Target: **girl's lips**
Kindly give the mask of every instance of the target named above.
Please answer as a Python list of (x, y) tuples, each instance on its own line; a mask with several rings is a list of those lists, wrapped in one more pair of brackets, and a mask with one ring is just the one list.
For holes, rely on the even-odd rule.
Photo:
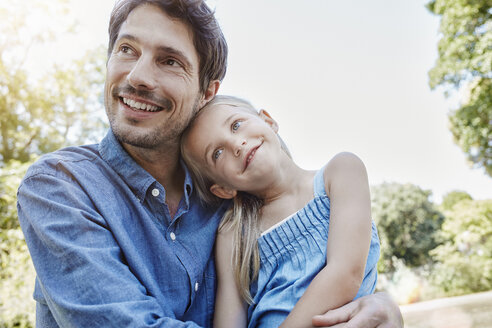
[(244, 163), (244, 167), (243, 172), (245, 171), (251, 162), (253, 160), (257, 150), (262, 146), (263, 142), (263, 140), (258, 146), (254, 147), (248, 152), (246, 157), (245, 158)]

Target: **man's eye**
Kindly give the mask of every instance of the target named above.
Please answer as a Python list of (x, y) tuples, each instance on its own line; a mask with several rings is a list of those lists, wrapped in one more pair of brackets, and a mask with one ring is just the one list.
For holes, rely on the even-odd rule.
[(218, 150), (214, 151), (213, 156), (213, 160), (217, 160), (219, 158), (223, 151), (222, 149), (216, 149)]
[(121, 52), (126, 54), (131, 52), (131, 48), (128, 46), (122, 45), (124, 46), (120, 46), (120, 50)]
[(235, 121), (232, 125), (232, 129), (233, 131), (237, 131), (240, 126), (242, 122), (240, 121)]
[(173, 59), (166, 59), (164, 62), (165, 65), (174, 66), (180, 66), (180, 63), (177, 61)]

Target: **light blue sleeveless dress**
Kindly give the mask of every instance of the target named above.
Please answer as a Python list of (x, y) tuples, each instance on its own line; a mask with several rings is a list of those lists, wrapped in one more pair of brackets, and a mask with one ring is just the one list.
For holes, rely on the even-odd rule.
[[(329, 228), (330, 206), (330, 201), (326, 193), (323, 175), (324, 168), (317, 172), (314, 181), (314, 197), (307, 205), (272, 229), (263, 234), (258, 240), (261, 264), (258, 279), (249, 287), (254, 303), (248, 307), (248, 328), (259, 327), (267, 328), (278, 327), (285, 319), (307, 288), (310, 283), (317, 274), (326, 264), (327, 241)], [(374, 222), (372, 222), (372, 238), (365, 269), (365, 276), (356, 298), (373, 293), (375, 289), (377, 278), (377, 263), (380, 253), (379, 237)]]

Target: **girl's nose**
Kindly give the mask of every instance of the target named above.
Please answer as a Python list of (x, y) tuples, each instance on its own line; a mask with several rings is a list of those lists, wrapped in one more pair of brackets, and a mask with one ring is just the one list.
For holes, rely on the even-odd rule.
[(236, 145), (234, 151), (235, 156), (239, 156), (241, 153), (241, 152), (246, 144), (246, 140), (241, 139), (237, 139), (240, 141), (236, 143)]

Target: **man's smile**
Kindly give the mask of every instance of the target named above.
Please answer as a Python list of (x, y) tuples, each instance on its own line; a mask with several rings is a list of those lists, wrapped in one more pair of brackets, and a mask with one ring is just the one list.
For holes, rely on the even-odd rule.
[(124, 97), (119, 98), (128, 106), (133, 109), (136, 110), (142, 110), (150, 112), (155, 112), (163, 110), (163, 108), (155, 105), (139, 101), (136, 101), (132, 99)]

